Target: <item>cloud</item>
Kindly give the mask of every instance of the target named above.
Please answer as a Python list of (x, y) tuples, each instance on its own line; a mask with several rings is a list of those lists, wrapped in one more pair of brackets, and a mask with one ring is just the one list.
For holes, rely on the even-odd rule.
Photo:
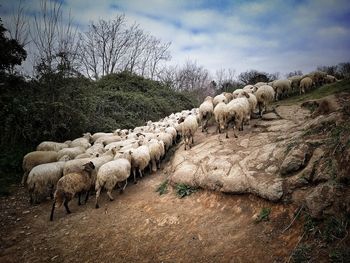
[[(343, 62), (345, 58), (349, 58), (350, 29), (350, 6), (347, 0), (290, 0), (282, 1), (276, 0), (236, 1), (224, 0), (216, 1), (200, 0), (196, 1), (176, 0), (148, 0), (147, 2), (138, 0), (121, 0), (117, 1), (109, 0), (64, 0), (61, 7), (66, 13), (70, 11), (75, 22), (83, 31), (90, 22), (101, 18), (106, 20), (113, 19), (116, 15), (124, 13), (129, 24), (138, 23), (144, 30), (166, 42), (172, 42), (170, 49), (172, 56), (171, 64), (184, 64), (188, 59), (196, 60), (198, 64), (208, 68), (213, 75), (218, 68), (234, 68), (237, 73), (251, 69), (257, 69), (269, 72), (279, 71), (283, 73), (298, 69), (307, 72), (322, 64), (327, 65)], [(26, 0), (25, 4), (28, 9), (28, 20), (40, 7), (40, 2), (35, 0)], [(0, 15), (4, 20), (8, 18), (15, 1), (5, 1), (0, 11)]]

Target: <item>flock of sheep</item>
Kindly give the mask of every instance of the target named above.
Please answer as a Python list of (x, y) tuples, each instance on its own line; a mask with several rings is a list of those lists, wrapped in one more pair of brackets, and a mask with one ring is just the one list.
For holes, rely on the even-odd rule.
[(193, 144), (193, 136), (201, 122), (202, 131), (208, 131), (208, 122), (214, 115), (217, 126), (217, 131), (226, 133), (228, 139), (228, 128), (232, 125), (235, 137), (237, 137), (237, 130), (243, 130), (243, 126), (247, 124), (258, 107), (260, 117), (270, 102), (298, 92), (303, 93), (315, 86), (336, 81), (334, 77), (321, 72), (314, 72), (304, 76), (295, 76), (285, 80), (278, 80), (268, 83), (259, 82), (253, 85), (248, 85), (231, 93), (225, 92), (212, 98), (208, 96), (198, 109), (186, 110), (178, 113), (174, 113), (157, 122), (148, 121), (145, 126), (137, 127), (132, 130), (118, 129), (111, 133), (100, 132), (92, 134), (86, 133), (80, 138), (62, 143), (47, 141), (40, 143), (36, 150), (25, 155), (23, 159), (23, 168), (24, 172), (22, 183), (26, 185), (30, 196), (31, 203), (36, 202), (50, 193), (53, 203), (50, 217), (52, 221), (55, 208), (63, 205), (69, 214), (68, 202), (77, 194), (79, 206), (81, 202), (81, 194), (86, 192), (85, 203), (88, 199), (90, 191), (94, 189), (96, 193), (95, 207), (98, 208), (101, 189), (106, 188), (109, 199), (113, 201), (112, 190), (118, 185), (123, 192), (127, 184), (129, 176), (133, 175), (134, 183), (137, 183), (137, 174), (142, 177), (147, 166), (152, 173), (160, 167), (160, 163), (169, 149), (178, 141), (179, 137), (183, 138), (185, 150)]

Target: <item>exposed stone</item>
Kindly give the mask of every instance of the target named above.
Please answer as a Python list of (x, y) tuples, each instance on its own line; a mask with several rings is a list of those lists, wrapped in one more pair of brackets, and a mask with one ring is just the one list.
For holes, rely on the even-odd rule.
[(321, 184), (316, 187), (310, 194), (306, 196), (305, 203), (306, 207), (309, 211), (311, 216), (315, 218), (320, 218), (323, 216), (324, 210), (332, 205), (336, 196), (336, 191), (335, 186), (329, 183), (324, 183), (326, 184)]
[(289, 174), (297, 171), (304, 167), (307, 163), (310, 154), (310, 150), (308, 145), (306, 144), (302, 144), (295, 146), (287, 155), (282, 164), (281, 167), (280, 171), (281, 175), (287, 175)]
[(274, 120), (279, 119), (281, 118), (274, 113), (272, 112), (264, 114), (263, 113), (262, 119), (265, 120)]

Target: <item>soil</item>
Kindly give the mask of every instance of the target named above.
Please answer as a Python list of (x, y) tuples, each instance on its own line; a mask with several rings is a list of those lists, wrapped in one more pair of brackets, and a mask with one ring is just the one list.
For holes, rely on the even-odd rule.
[[(75, 198), (70, 204), (72, 214), (67, 215), (63, 207), (56, 209), (53, 222), (48, 221), (52, 203), (49, 199), (39, 205), (31, 206), (25, 189), (17, 186), (12, 196), (0, 198), (0, 234), (0, 262), (284, 262), (288, 260), (303, 231), (300, 220), (296, 220), (288, 230), (283, 231), (292, 221), (298, 208), (290, 204), (273, 203), (252, 195), (231, 195), (202, 189), (182, 199), (178, 197), (172, 187), (168, 185), (168, 193), (160, 196), (156, 191), (157, 187), (167, 178), (169, 161), (162, 163), (163, 168), (156, 173), (147, 175), (136, 184), (129, 184), (123, 194), (114, 191), (115, 200), (110, 203), (105, 192), (101, 195), (100, 208), (94, 209), (94, 195), (86, 205), (78, 206)], [(255, 222), (262, 208), (271, 208), (269, 221)], [(197, 131), (196, 144), (205, 141), (205, 135)]]

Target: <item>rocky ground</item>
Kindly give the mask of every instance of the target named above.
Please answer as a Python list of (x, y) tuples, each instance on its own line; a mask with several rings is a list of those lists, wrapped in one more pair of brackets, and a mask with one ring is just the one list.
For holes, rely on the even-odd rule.
[[(72, 214), (66, 215), (63, 208), (57, 210), (53, 223), (48, 220), (52, 201), (48, 200), (38, 205), (31, 207), (25, 189), (15, 186), (14, 196), (0, 198), (0, 262), (288, 262), (297, 261), (298, 257), (309, 251), (300, 245), (305, 240), (310, 240), (310, 234), (316, 227), (299, 215), (302, 210), (319, 217), (337, 208), (347, 209), (346, 187), (339, 190), (332, 173), (332, 166), (326, 166), (330, 150), (334, 155), (334, 159), (340, 158), (338, 163), (346, 176), (348, 167), (345, 159), (340, 159), (341, 139), (337, 148), (327, 148), (325, 142), (327, 138), (324, 124), (335, 124), (344, 117), (339, 107), (324, 115), (311, 115), (309, 110), (298, 105), (276, 107), (275, 113), (266, 114), (262, 120), (252, 120), (250, 125), (235, 138), (230, 130), (230, 138), (215, 134), (215, 128), (211, 127), (208, 134), (197, 131), (193, 148), (185, 152), (182, 144), (176, 146), (170, 160), (163, 162), (163, 167), (157, 173), (143, 177), (137, 185), (130, 184), (122, 195), (115, 193), (116, 198), (114, 202), (107, 201), (107, 196), (103, 192), (99, 209), (95, 209), (93, 200), (82, 206), (77, 206), (75, 199), (71, 203)], [(176, 194), (176, 189), (169, 185), (165, 194), (159, 195), (155, 190), (167, 179), (174, 186), (182, 182), (199, 190), (181, 199)], [(302, 257), (314, 262), (329, 262), (328, 254), (318, 252), (325, 248), (324, 242), (313, 246), (312, 261), (308, 255)], [(350, 238), (338, 235), (338, 244), (348, 244)], [(342, 156), (347, 156), (349, 150), (342, 150)], [(342, 199), (343, 208), (334, 198)], [(318, 131), (322, 132), (308, 134), (308, 131)]]

